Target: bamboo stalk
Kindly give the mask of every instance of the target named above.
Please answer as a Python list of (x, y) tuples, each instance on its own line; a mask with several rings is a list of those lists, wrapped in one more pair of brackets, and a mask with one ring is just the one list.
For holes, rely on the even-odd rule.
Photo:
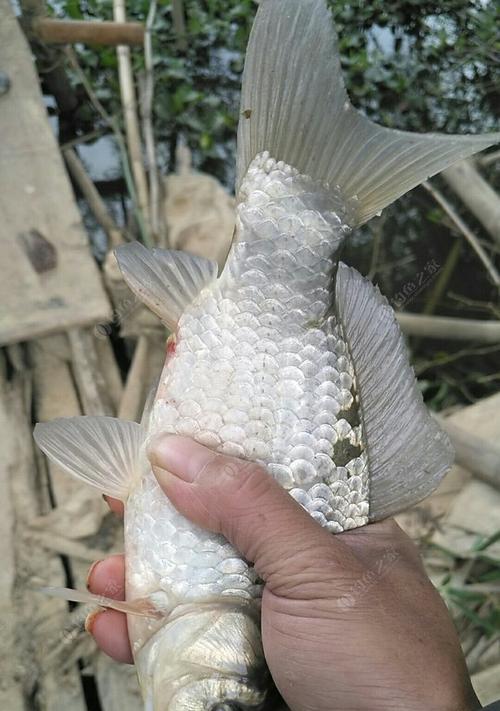
[(152, 111), (154, 91), (154, 66), (152, 44), (152, 30), (157, 7), (156, 0), (151, 0), (147, 18), (144, 42), (145, 72), (140, 78), (141, 98), (140, 103), (143, 133), (145, 144), (149, 181), (149, 212), (152, 235), (156, 242), (163, 245), (165, 241), (163, 232), (164, 226), (161, 219), (160, 200), (160, 183), (157, 164), (157, 159), (152, 117)]
[(471, 160), (464, 160), (446, 169), (442, 174), (443, 178), (483, 226), (497, 244), (500, 244), (500, 197), (487, 181), (480, 174)]
[(67, 331), (72, 353), (72, 364), (74, 376), (77, 384), (84, 414), (95, 415), (115, 415), (105, 380), (100, 368), (94, 341), (90, 332), (83, 329), (72, 329)]
[(423, 182), (423, 187), (432, 195), (435, 200), (442, 208), (465, 238), (469, 243), (485, 267), (496, 287), (500, 289), (500, 276), (498, 272), (483, 248), (476, 236), (440, 191), (428, 182)]
[(183, 0), (172, 0), (172, 8), (173, 26), (176, 37), (175, 45), (178, 50), (185, 52), (188, 48), (186, 36), (186, 30)]
[(76, 152), (73, 148), (67, 148), (63, 150), (63, 154), (70, 173), (86, 199), (93, 214), (99, 224), (105, 231), (110, 241), (111, 245), (115, 246), (123, 242), (123, 237), (121, 232), (115, 223), (94, 184), (88, 175), (82, 162)]
[(105, 122), (112, 130), (119, 149), (124, 177), (131, 200), (134, 208), (134, 212), (143, 242), (149, 244), (149, 237), (143, 220), (143, 216), (138, 206), (138, 201), (137, 196), (126, 147), (118, 122), (115, 117), (108, 114), (99, 100), (92, 87), (85, 73), (79, 64), (77, 56), (72, 47), (65, 47), (65, 53), (69, 62), (80, 79), (91, 103), (95, 109)]
[(424, 306), (423, 313), (427, 315), (433, 314), (440, 301), (443, 296), (460, 257), (463, 242), (456, 240), (449, 252), (444, 265), (440, 272)]
[(118, 418), (125, 420), (136, 421), (140, 419), (144, 393), (148, 362), (149, 342), (147, 336), (142, 335), (138, 339), (134, 353), (132, 363), (128, 373), (127, 379), (118, 412)]
[[(143, 160), (141, 139), (138, 120), (136, 99), (129, 47), (125, 45), (118, 45), (117, 50), (120, 90), (124, 115), (127, 143), (137, 194), (138, 208), (142, 215), (148, 236), (150, 232), (148, 208), (148, 189)], [(113, 0), (114, 18), (116, 22), (126, 22), (125, 0)]]
[(142, 46), (144, 39), (144, 27), (142, 23), (138, 22), (81, 21), (63, 20), (43, 17), (35, 20), (32, 27), (34, 34), (44, 42), (65, 44), (69, 43), (73, 44), (79, 42), (89, 44), (97, 44), (111, 46), (124, 45), (135, 46)]
[(421, 315), (403, 312), (396, 312), (397, 319), (402, 329), (407, 335), (446, 340), (476, 341), (486, 343), (500, 343), (500, 322), (494, 320), (488, 321)]

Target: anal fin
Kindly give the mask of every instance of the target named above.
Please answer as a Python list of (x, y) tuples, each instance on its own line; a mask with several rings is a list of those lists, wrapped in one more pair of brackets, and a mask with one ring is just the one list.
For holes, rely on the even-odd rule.
[(418, 502), (433, 491), (453, 462), (453, 450), (448, 438), (426, 408), (409, 361), (406, 346), (393, 310), (377, 288), (355, 270), (339, 262), (336, 280), (335, 299), (337, 317), (352, 358), (360, 404), (360, 412), (365, 434), (369, 472), (369, 520), (378, 520), (394, 514)]

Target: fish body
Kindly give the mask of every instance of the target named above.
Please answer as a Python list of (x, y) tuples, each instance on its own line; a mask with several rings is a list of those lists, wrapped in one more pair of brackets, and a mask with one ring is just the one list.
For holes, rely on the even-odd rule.
[(426, 177), (498, 140), (498, 135), (465, 137), (408, 134), (375, 126), (351, 107), (343, 86), (331, 19), (323, 0), (262, 0), (251, 35), (244, 74), (239, 134), (236, 236), (221, 275), (213, 262), (183, 253), (147, 249), (136, 243), (118, 249), (117, 258), (127, 283), (160, 317), (173, 334), (155, 398), (141, 425), (104, 418), (73, 418), (37, 426), (35, 437), (43, 450), (71, 473), (125, 503), (126, 599), (120, 608), (126, 611), (134, 656), (147, 711), (254, 711), (263, 707), (269, 683), (260, 639), (259, 606), (262, 586), (253, 569), (223, 537), (195, 527), (175, 510), (159, 487), (145, 454), (150, 439), (163, 432), (184, 434), (218, 451), (258, 462), (323, 526), (335, 533), (386, 517), (423, 498), (435, 487), (453, 460), (450, 444), (423, 405), (393, 311), (375, 287), (339, 259), (339, 251), (352, 230)]

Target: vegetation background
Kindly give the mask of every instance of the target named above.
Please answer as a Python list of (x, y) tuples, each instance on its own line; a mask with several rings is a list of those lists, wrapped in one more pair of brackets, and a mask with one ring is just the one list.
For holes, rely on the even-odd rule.
[[(444, 0), (435, 3), (424, 0), (343, 1), (329, 0), (339, 35), (340, 50), (348, 89), (354, 103), (371, 118), (386, 125), (415, 131), (484, 132), (494, 129), (500, 103), (500, 10), (497, 2), (486, 0)], [(155, 90), (154, 99), (154, 126), (161, 172), (173, 170), (176, 146), (181, 139), (191, 147), (195, 167), (218, 177), (230, 191), (233, 185), (240, 82), (246, 44), (257, 5), (253, 0), (184, 0), (187, 42), (180, 42), (174, 28), (171, 2), (159, 2), (153, 29)], [(371, 276), (395, 307), (404, 305), (407, 310), (484, 319), (499, 316), (498, 292), (481, 263), (425, 188), (419, 188), (397, 202), (355, 236), (346, 247), (346, 259)], [(411, 344), (426, 399), (436, 409), (471, 402), (496, 390), (500, 371), (499, 347), (414, 340)], [(120, 120), (121, 112), (115, 48), (76, 47), (78, 61), (105, 110)], [(76, 99), (69, 111), (58, 109), (61, 142), (105, 126), (88, 99), (79, 75), (69, 68)], [(50, 0), (51, 11), (57, 16), (76, 19), (113, 19), (110, 0)], [(498, 261), (498, 248), (438, 177), (437, 183), (479, 237), (493, 264)], [(146, 21), (149, 0), (128, 0), (128, 18)], [(500, 170), (498, 160), (487, 167), (484, 174), (493, 186), (499, 186)], [(106, 191), (127, 193), (119, 175), (115, 175)], [(143, 71), (143, 52), (139, 49), (132, 54), (136, 73)], [(426, 287), (419, 291), (417, 285), (423, 281)]]

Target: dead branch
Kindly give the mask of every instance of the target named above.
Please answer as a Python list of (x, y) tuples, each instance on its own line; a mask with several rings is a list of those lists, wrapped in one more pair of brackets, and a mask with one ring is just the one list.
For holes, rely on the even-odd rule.
[(403, 332), (411, 336), (419, 336), (433, 339), (450, 340), (477, 341), (485, 343), (500, 343), (500, 321), (485, 321), (435, 316), (431, 316), (402, 312), (398, 312), (396, 315)]
[(61, 20), (43, 17), (35, 20), (32, 26), (33, 33), (44, 42), (64, 44), (69, 43), (73, 44), (78, 42), (111, 46), (124, 45), (142, 45), (144, 38), (144, 25), (139, 22), (127, 22), (123, 23), (104, 21), (81, 21)]
[(463, 235), (484, 265), (496, 287), (500, 289), (500, 276), (474, 233), (462, 219), (441, 192), (429, 182), (424, 182), (422, 185), (433, 197)]
[(471, 160), (464, 160), (446, 169), (442, 174), (443, 178), (479, 221), (497, 244), (500, 244), (500, 197), (487, 181), (480, 174)]

